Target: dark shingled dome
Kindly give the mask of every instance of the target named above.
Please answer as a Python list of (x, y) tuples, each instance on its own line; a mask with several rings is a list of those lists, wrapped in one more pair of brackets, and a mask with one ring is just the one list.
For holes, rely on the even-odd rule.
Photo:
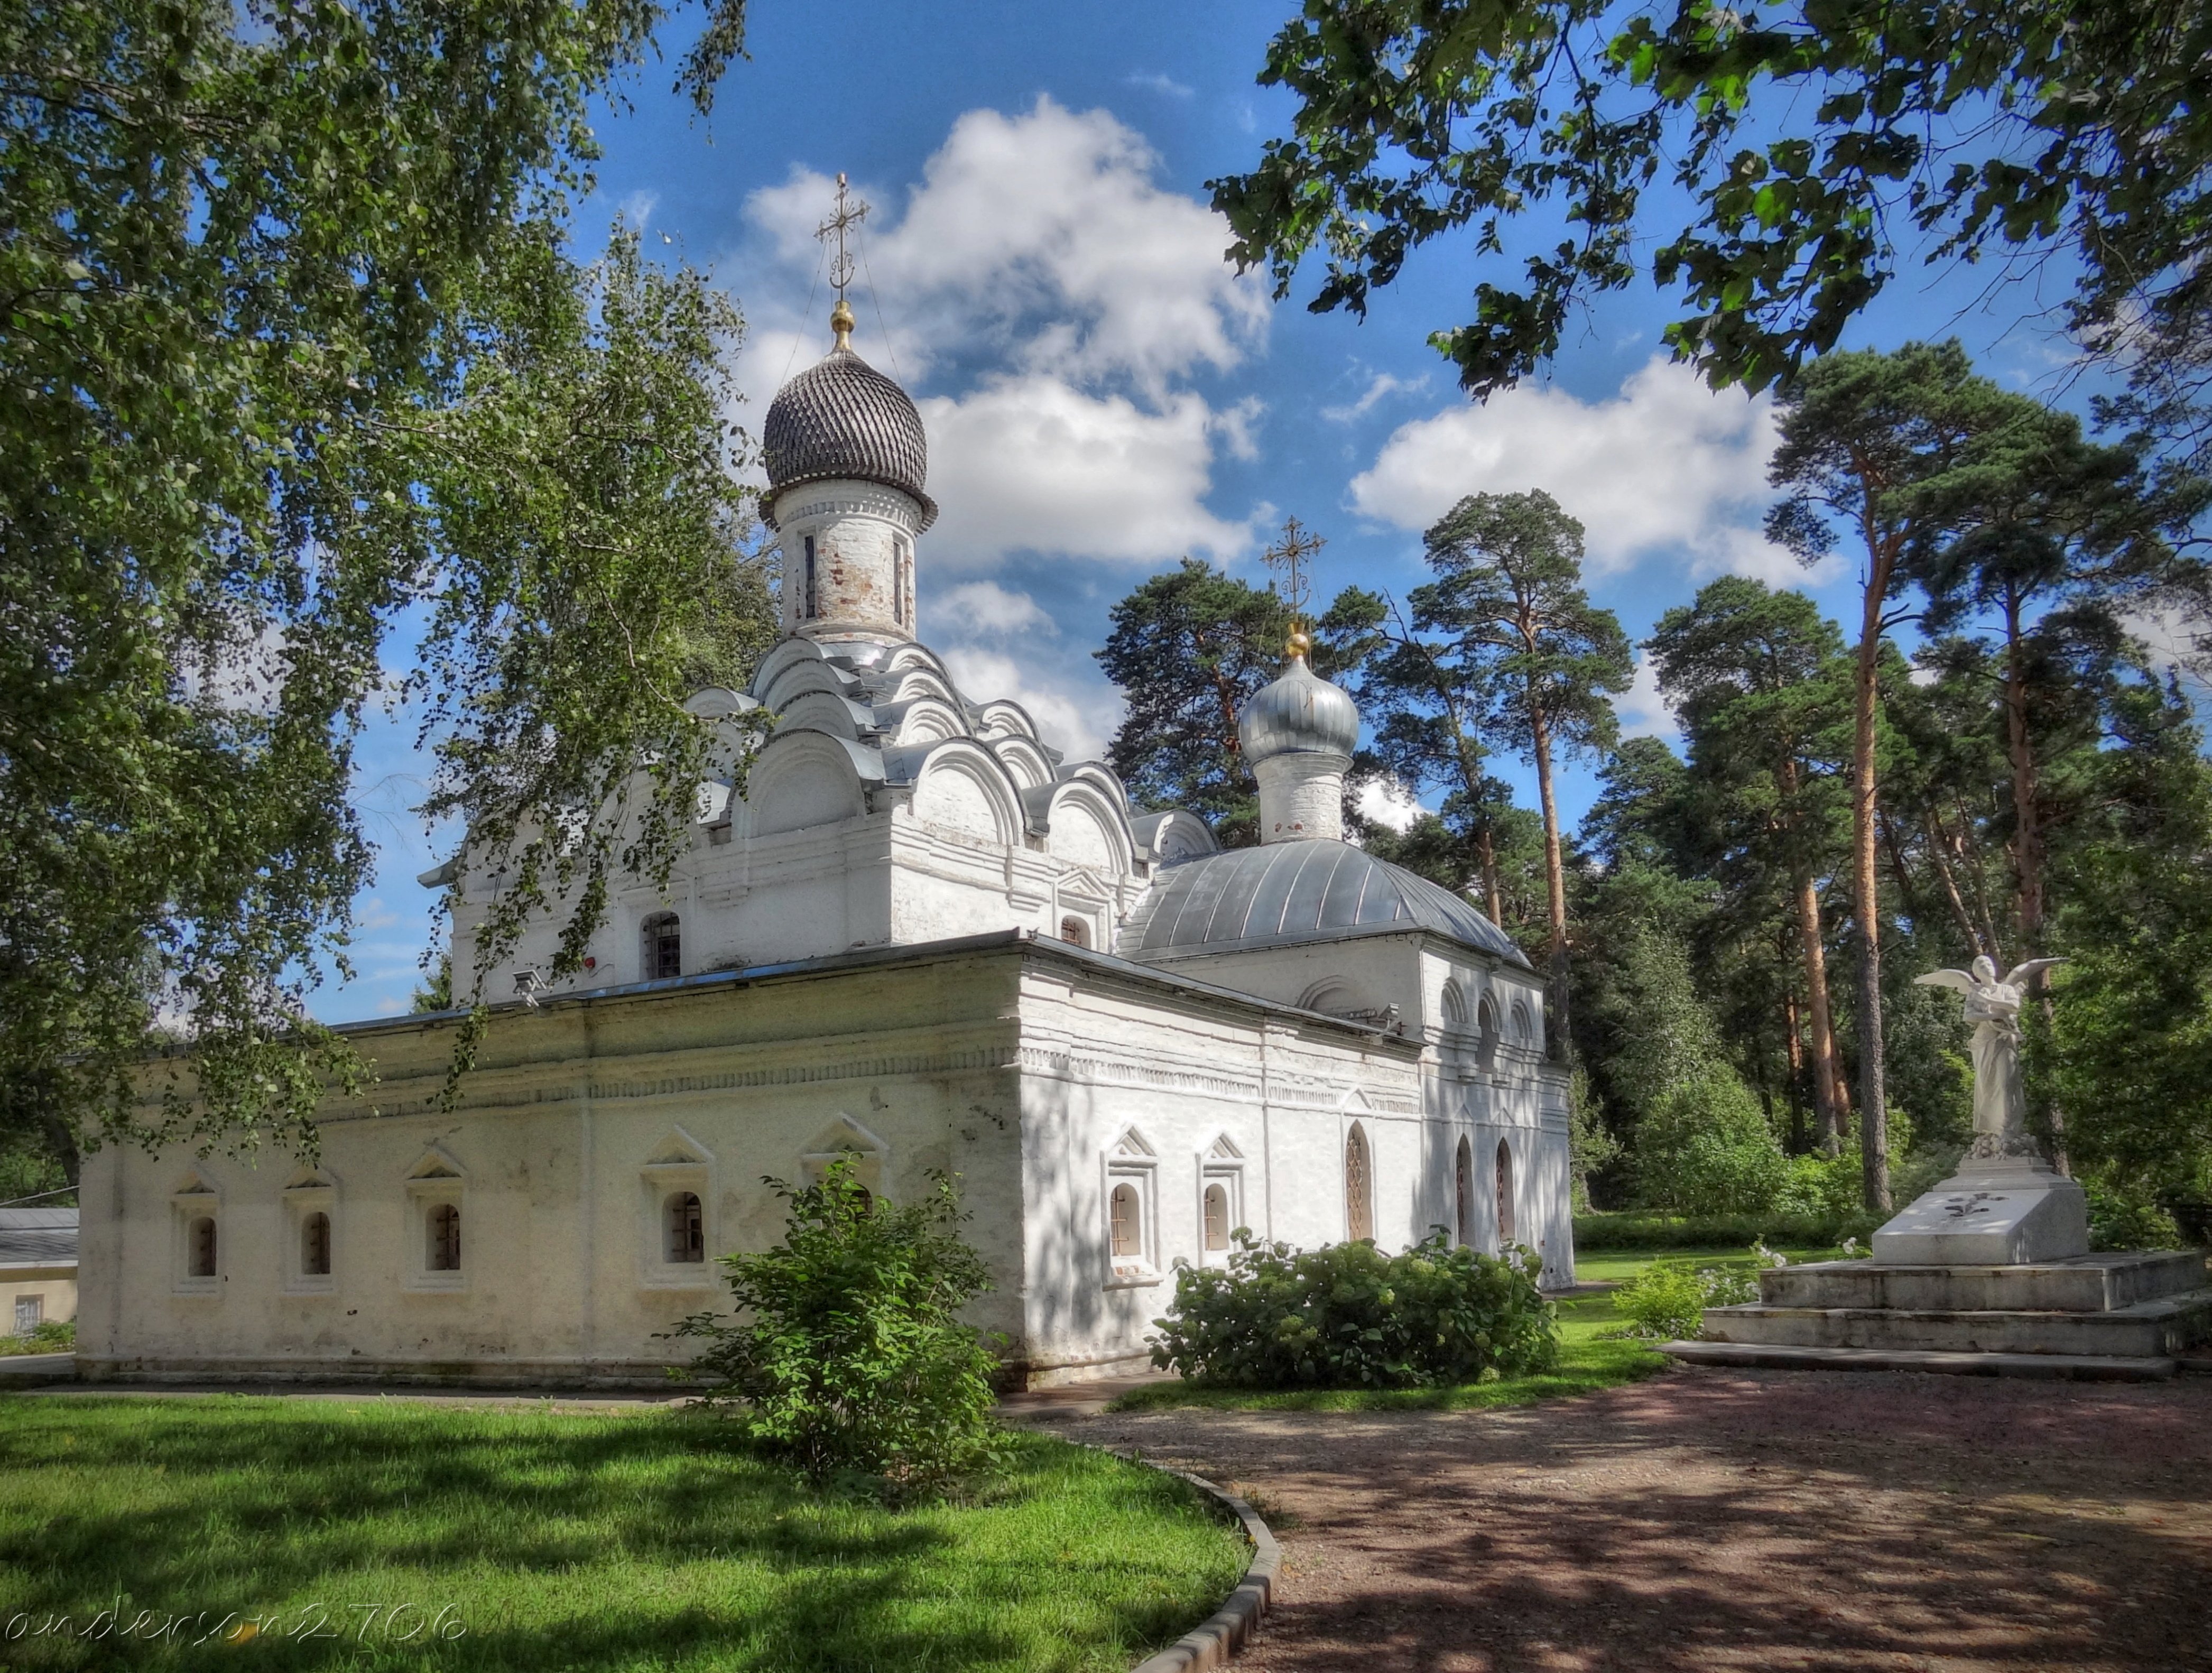
[(1423, 878), (1339, 841), (1307, 840), (1226, 851), (1183, 861), (1167, 869), (1125, 925), (1117, 940), (1120, 956), (1141, 961), (1317, 940), (1339, 940), (1350, 934), (1425, 928), (1522, 967), (1528, 963), (1515, 942), (1473, 905)]
[(905, 492), (921, 503), (925, 526), (934, 520), (937, 508), (924, 490), (927, 443), (915, 405), (900, 386), (848, 349), (841, 348), (782, 386), (768, 411), (763, 433), (765, 462), (773, 491), (814, 481), (848, 478), (872, 482)]

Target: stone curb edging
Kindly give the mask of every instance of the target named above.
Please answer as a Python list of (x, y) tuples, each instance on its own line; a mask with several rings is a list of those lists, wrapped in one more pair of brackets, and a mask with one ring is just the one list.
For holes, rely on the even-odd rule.
[(1172, 1645), (1141, 1662), (1132, 1673), (1199, 1673), (1226, 1665), (1243, 1646), (1269, 1607), (1282, 1560), (1280, 1544), (1249, 1501), (1197, 1475), (1118, 1452), (1126, 1459), (1182, 1478), (1227, 1506), (1237, 1517), (1254, 1548), (1254, 1556), (1239, 1584), (1211, 1616)]

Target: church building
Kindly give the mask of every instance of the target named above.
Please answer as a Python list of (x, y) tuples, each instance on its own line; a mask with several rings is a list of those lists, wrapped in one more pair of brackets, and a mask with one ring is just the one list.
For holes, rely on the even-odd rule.
[[(1540, 1250), (1547, 1287), (1571, 1283), (1567, 1075), (1544, 1056), (1543, 987), (1515, 944), (1465, 899), (1342, 841), (1341, 786), (1361, 725), (1350, 697), (1310, 671), (1294, 636), (1283, 672), (1242, 711), (1240, 739), (1260, 788), (1261, 844), (1226, 850), (1190, 812), (1134, 810), (1105, 764), (1063, 758), (1018, 704), (963, 693), (915, 632), (921, 557), (933, 519), (923, 423), (908, 393), (854, 352), (842, 300), (833, 352), (786, 385), (766, 415), (764, 515), (780, 547), (781, 636), (744, 691), (705, 690), (690, 701), (738, 758), (746, 715), (774, 721), (742, 789), (712, 782), (669, 887), (618, 891), (578, 979), (545, 982), (558, 932), (550, 921), (525, 938), (456, 1111), (440, 1109), (458, 1012), (349, 1025), (374, 1081), (325, 1105), (316, 1165), (102, 1148), (83, 1169), (80, 1368), (88, 1378), (372, 1379), (559, 1384), (657, 1384), (678, 1346), (656, 1338), (722, 1294), (714, 1256), (780, 1240), (785, 1208), (765, 1179), (803, 1181), (840, 1156), (894, 1201), (953, 1174), (994, 1282), (974, 1317), (1007, 1338), (1007, 1380), (1031, 1385), (1140, 1369), (1179, 1263), (1224, 1262), (1235, 1228), (1303, 1246), (1365, 1238), (1397, 1250), (1440, 1227), (1462, 1244)], [(460, 971), (501, 878), (451, 863), (423, 879), (453, 889), (454, 969)]]

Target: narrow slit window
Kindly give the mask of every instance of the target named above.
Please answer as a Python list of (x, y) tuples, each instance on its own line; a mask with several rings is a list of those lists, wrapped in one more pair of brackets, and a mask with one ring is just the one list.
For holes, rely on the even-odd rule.
[(641, 925), (642, 949), (642, 980), (657, 980), (682, 976), (681, 922), (677, 914), (665, 912), (649, 916)]
[(1109, 1199), (1110, 1231), (1112, 1255), (1117, 1261), (1141, 1258), (1141, 1209), (1137, 1187), (1126, 1183), (1114, 1186)]
[(803, 611), (805, 618), (812, 619), (818, 615), (817, 571), (816, 538), (809, 535), (804, 538), (804, 573)]
[(217, 1228), (216, 1220), (210, 1216), (200, 1216), (192, 1220), (189, 1228), (187, 1273), (189, 1276), (213, 1278), (217, 1274)]
[(331, 1270), (331, 1224), (328, 1214), (315, 1211), (307, 1215), (301, 1223), (301, 1272), (306, 1276), (328, 1276)]
[(1371, 1161), (1368, 1141), (1363, 1128), (1355, 1122), (1347, 1138), (1345, 1159), (1345, 1183), (1348, 1238), (1354, 1242), (1373, 1238)]
[(1458, 1142), (1455, 1162), (1455, 1219), (1458, 1241), (1463, 1247), (1474, 1242), (1474, 1189), (1471, 1143), (1462, 1136)]
[(906, 625), (908, 614), (906, 575), (908, 561), (906, 546), (902, 539), (894, 537), (894, 622), (902, 626)]
[(1516, 1235), (1512, 1156), (1507, 1142), (1502, 1140), (1498, 1146), (1495, 1171), (1496, 1208), (1500, 1252), (1515, 1242)]
[(461, 1215), (457, 1205), (442, 1202), (432, 1207), (427, 1220), (428, 1269), (439, 1272), (459, 1272), (461, 1268)]
[(1230, 1238), (1228, 1195), (1224, 1185), (1215, 1183), (1207, 1185), (1203, 1195), (1205, 1248), (1210, 1251), (1226, 1250)]
[(669, 1197), (666, 1203), (666, 1259), (672, 1263), (696, 1263), (704, 1262), (703, 1215), (701, 1200), (694, 1192), (678, 1192)]

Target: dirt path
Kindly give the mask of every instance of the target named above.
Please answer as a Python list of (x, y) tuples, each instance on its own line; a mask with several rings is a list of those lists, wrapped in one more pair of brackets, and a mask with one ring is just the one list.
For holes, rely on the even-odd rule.
[(1554, 1405), (1500, 1413), (1366, 1415), (1181, 1412), (1072, 1417), (1051, 1426), (1071, 1438), (1122, 1446), (1254, 1489), (1283, 1527), (1287, 1570), (1271, 1621), (1237, 1665), (1240, 1673), (1368, 1670), (1433, 1673), (1495, 1670), (1918, 1669), (1948, 1672), (2212, 1669), (2212, 1378), (2139, 1386), (1889, 1374), (1676, 1370), (1644, 1384)]

